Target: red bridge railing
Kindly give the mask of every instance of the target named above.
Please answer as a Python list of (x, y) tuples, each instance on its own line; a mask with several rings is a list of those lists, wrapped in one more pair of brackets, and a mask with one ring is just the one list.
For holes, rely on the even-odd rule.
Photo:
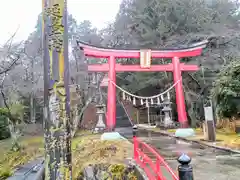
[[(168, 179), (166, 178), (166, 174), (163, 174), (161, 166), (162, 167), (164, 167), (166, 171), (172, 178), (172, 180), (179, 180), (179, 178), (177, 176), (162, 157), (149, 145), (141, 141), (135, 136), (133, 136), (134, 150), (134, 159), (139, 166), (144, 170), (149, 179), (149, 180), (169, 180), (169, 177)], [(155, 159), (155, 163), (154, 161)]]
[(153, 148), (149, 145), (143, 142), (136, 136), (137, 132), (137, 126), (133, 125), (133, 133), (134, 155), (134, 159), (139, 166), (144, 170), (149, 180), (193, 180), (193, 170), (191, 164), (190, 166), (191, 159), (188, 155), (184, 154), (183, 154), (176, 160), (180, 163), (178, 167), (178, 177), (171, 168), (160, 154)]

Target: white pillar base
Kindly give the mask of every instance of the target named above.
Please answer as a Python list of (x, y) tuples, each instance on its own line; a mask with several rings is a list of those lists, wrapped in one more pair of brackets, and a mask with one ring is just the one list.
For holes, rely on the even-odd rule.
[(184, 138), (191, 137), (195, 136), (195, 132), (194, 129), (190, 128), (180, 128), (176, 130), (175, 135), (177, 137), (183, 137)]

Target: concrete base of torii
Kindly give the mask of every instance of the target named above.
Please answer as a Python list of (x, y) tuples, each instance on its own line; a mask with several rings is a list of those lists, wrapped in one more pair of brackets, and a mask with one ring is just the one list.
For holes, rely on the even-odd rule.
[(183, 138), (195, 136), (195, 132), (194, 129), (190, 128), (180, 128), (176, 130), (175, 135), (177, 137), (183, 137)]

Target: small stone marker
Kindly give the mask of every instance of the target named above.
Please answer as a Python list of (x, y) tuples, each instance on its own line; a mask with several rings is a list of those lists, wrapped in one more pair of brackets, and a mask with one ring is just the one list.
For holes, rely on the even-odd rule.
[(206, 138), (207, 138), (206, 140), (214, 142), (215, 141), (216, 141), (215, 125), (214, 122), (213, 111), (212, 106), (206, 106), (208, 107), (204, 107), (205, 119), (205, 126)]

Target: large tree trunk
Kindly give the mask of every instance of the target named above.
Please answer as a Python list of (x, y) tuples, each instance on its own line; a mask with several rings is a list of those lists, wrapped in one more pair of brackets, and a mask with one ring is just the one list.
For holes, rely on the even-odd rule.
[(34, 96), (33, 91), (30, 96), (30, 120), (32, 123), (36, 123), (36, 119), (35, 104)]
[(31, 59), (31, 82), (32, 90), (30, 96), (30, 120), (32, 123), (36, 123), (35, 107), (34, 92), (34, 61), (35, 60)]

